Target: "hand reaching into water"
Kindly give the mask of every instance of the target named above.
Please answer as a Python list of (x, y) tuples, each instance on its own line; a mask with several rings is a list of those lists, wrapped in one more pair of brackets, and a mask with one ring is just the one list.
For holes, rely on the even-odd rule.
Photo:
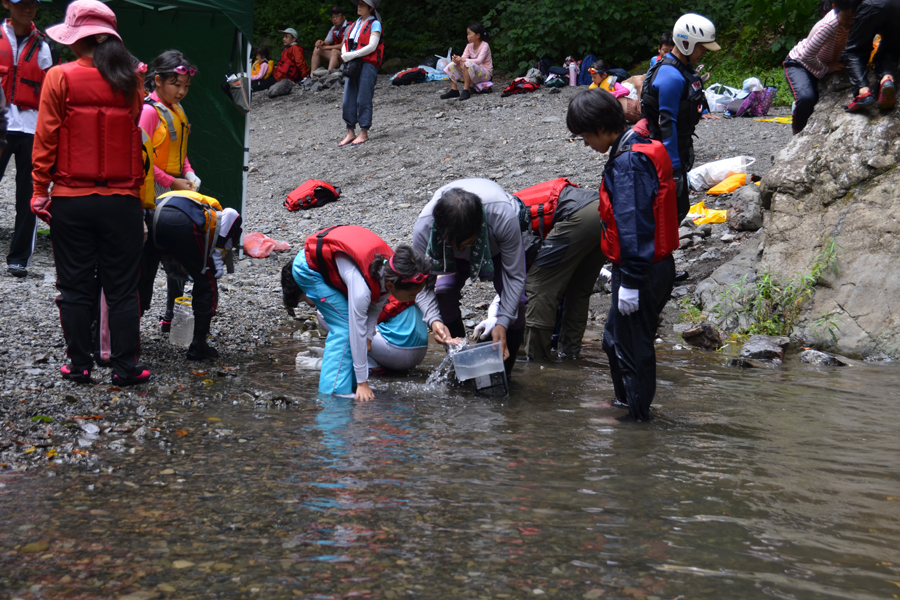
[(368, 401), (374, 399), (375, 395), (373, 391), (369, 386), (368, 382), (364, 382), (357, 385), (356, 395), (356, 399), (362, 401)]

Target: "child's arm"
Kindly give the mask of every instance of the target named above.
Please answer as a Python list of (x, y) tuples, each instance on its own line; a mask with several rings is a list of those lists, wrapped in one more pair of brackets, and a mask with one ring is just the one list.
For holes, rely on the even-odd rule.
[(263, 61), (260, 65), (258, 75), (251, 75), (251, 81), (263, 80), (268, 71), (268, 61)]
[(362, 274), (348, 257), (338, 256), (335, 261), (340, 276), (349, 290), (347, 295), (349, 316), (349, 341), (353, 363), (353, 368), (358, 384), (368, 381), (368, 364), (367, 349), (369, 310), (372, 299), (368, 284)]

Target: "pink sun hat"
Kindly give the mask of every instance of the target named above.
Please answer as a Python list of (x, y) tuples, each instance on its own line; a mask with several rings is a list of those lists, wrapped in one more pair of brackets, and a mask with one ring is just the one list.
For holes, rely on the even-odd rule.
[(76, 0), (67, 7), (64, 23), (57, 24), (46, 29), (46, 34), (55, 41), (64, 45), (70, 45), (76, 41), (94, 35), (110, 35), (122, 40), (116, 30), (117, 20), (113, 11), (99, 0)]

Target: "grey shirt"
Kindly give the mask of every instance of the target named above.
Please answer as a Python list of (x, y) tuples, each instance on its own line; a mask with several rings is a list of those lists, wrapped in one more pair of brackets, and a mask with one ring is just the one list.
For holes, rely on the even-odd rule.
[[(526, 274), (522, 236), (518, 219), (518, 202), (498, 184), (490, 180), (473, 178), (454, 181), (437, 190), (431, 200), (423, 209), (414, 227), (413, 247), (424, 254), (428, 245), (433, 219), (434, 206), (446, 190), (459, 188), (477, 195), (482, 201), (485, 211), (489, 235), (491, 257), (501, 256), (503, 289), (497, 323), (507, 328), (516, 320), (520, 301), (525, 290)], [(416, 303), (423, 311), (426, 323), (431, 326), (434, 321), (441, 320), (435, 291), (424, 288), (417, 298)], [(454, 250), (454, 258), (469, 260), (470, 252), (469, 248), (461, 252)]]

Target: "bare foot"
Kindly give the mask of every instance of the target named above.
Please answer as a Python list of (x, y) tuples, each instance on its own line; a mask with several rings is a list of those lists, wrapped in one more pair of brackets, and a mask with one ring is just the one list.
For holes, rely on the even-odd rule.
[(358, 137), (354, 133), (348, 132), (347, 136), (339, 143), (339, 146), (345, 146), (349, 144), (354, 141)]
[(364, 130), (359, 134), (361, 135), (356, 136), (354, 141), (352, 145), (360, 145), (364, 143), (369, 140), (367, 132)]

